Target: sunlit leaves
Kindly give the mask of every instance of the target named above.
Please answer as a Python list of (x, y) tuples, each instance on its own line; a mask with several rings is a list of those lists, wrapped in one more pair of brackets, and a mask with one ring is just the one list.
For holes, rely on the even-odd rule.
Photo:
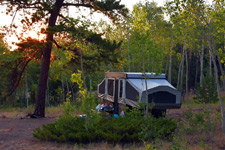
[(73, 73), (71, 76), (71, 81), (75, 83), (77, 83), (78, 87), (79, 87), (79, 91), (82, 96), (83, 99), (86, 98), (87, 94), (87, 89), (84, 89), (83, 85), (83, 81), (81, 76), (82, 72), (83, 71), (78, 70), (78, 73)]

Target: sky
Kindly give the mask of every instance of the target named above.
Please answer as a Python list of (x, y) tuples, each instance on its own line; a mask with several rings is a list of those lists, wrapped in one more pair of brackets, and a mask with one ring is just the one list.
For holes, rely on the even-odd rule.
[[(132, 10), (134, 4), (141, 2), (145, 2), (145, 0), (121, 0), (121, 4), (125, 4), (129, 10)], [(151, 2), (153, 1), (157, 3), (159, 7), (160, 6), (164, 6), (162, 5), (167, 1), (165, 0), (147, 0)]]
[[(0, 26), (4, 26), (5, 25), (10, 26), (10, 25), (12, 21), (13, 17), (5, 14), (5, 7), (1, 6), (0, 7)], [(134, 5), (139, 2), (144, 2), (144, 0), (121, 0), (121, 4), (123, 4), (131, 11), (132, 11), (133, 5)], [(6, 36), (6, 40), (8, 44), (13, 48), (11, 49), (15, 49), (17, 47), (13, 44), (11, 43), (19, 42), (17, 38), (15, 37), (17, 36), (12, 36), (10, 37)], [(103, 17), (103, 15), (94, 15), (90, 17), (95, 19), (94, 20), (98, 21), (99, 20), (103, 18), (104, 20), (108, 17)], [(162, 6), (164, 4), (165, 0), (156, 0), (154, 1), (157, 2), (159, 6)], [(37, 36), (35, 32), (36, 31), (31, 31), (33, 32), (29, 32), (29, 36), (36, 37), (37, 39), (36, 35)], [(18, 16), (14, 19), (14, 23), (18, 24), (19, 22), (17, 17), (19, 16), (17, 15)], [(150, 0), (149, 0), (150, 2), (155, 0)], [(74, 10), (75, 12), (75, 9)], [(73, 10), (72, 11), (73, 13)]]
[[(5, 15), (4, 11), (5, 9), (4, 7), (0, 6), (0, 13), (1, 11), (0, 16), (1, 21), (0, 22), (0, 26), (6, 25), (10, 25), (13, 17), (8, 15)], [(134, 4), (138, 3), (139, 2), (144, 2), (144, 0), (121, 0), (121, 4), (123, 4), (130, 10), (132, 10)], [(151, 2), (152, 1), (153, 1), (157, 2), (159, 6), (163, 6), (163, 4), (167, 1), (165, 0), (147, 0)]]
[[(153, 2), (153, 1), (157, 3), (159, 7), (160, 6), (162, 6), (169, 0), (121, 0), (121, 4), (124, 4), (131, 12), (133, 7), (133, 6), (138, 3), (141, 2), (150, 1), (148, 2)], [(2, 6), (0, 6), (0, 26), (4, 26), (5, 25), (9, 26), (11, 24), (12, 20), (13, 17), (8, 15), (9, 16), (5, 15), (5, 14), (4, 10), (6, 9)], [(8, 39), (7, 41), (13, 48), (17, 48), (11, 44), (13, 43), (11, 42), (18, 42), (18, 39), (15, 37), (9, 37), (11, 38), (6, 38)], [(104, 15), (94, 15), (89, 17), (93, 18), (92, 19), (96, 20), (96, 21), (101, 19), (103, 18), (105, 20), (103, 16)], [(29, 32), (30, 36), (34, 37), (37, 36), (34, 30), (31, 32)], [(15, 23), (19, 23), (18, 18), (15, 18), (14, 24)], [(212, 0), (211, 0), (207, 0), (210, 1), (211, 4)], [(76, 14), (76, 13), (72, 13), (75, 14)], [(73, 10), (71, 11), (73, 12)], [(75, 9), (74, 10), (75, 12)]]

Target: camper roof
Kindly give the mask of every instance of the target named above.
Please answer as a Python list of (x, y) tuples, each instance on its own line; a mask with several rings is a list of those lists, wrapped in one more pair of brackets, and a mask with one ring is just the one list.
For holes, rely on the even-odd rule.
[(106, 72), (105, 75), (106, 78), (115, 78), (120, 79), (118, 78), (134, 79), (144, 79), (146, 74), (147, 78), (148, 79), (166, 79), (166, 78), (165, 74), (161, 74), (149, 73), (145, 73), (145, 76), (144, 73), (130, 72)]

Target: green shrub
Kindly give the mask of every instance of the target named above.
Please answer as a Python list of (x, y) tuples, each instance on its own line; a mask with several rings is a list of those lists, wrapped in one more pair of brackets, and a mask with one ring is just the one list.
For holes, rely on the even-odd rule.
[(209, 75), (208, 75), (204, 77), (202, 81), (202, 86), (198, 86), (197, 90), (198, 92), (197, 91), (197, 96), (194, 98), (197, 102), (202, 103), (214, 103), (218, 101), (217, 90), (217, 89), (214, 77)]
[(151, 116), (146, 119), (141, 115), (140, 111), (134, 110), (129, 113), (127, 113), (125, 117), (113, 118), (101, 118), (95, 119), (97, 118), (91, 116), (86, 130), (85, 123), (85, 118), (81, 118), (73, 117), (70, 115), (64, 116), (60, 118), (55, 122), (47, 125), (43, 125), (42, 129), (38, 128), (34, 130), (33, 136), (40, 139), (47, 140), (51, 140), (61, 142), (71, 142), (82, 143), (97, 142), (120, 143), (127, 143), (140, 142), (143, 140), (151, 140), (156, 138), (167, 137), (176, 129), (176, 121), (173, 119), (159, 118), (157, 119)]
[(142, 129), (140, 133), (139, 132), (139, 137), (140, 139), (145, 141), (148, 140), (152, 140), (156, 138), (162, 138), (167, 137), (172, 134), (175, 130), (177, 126), (177, 124), (176, 120), (172, 119), (166, 119), (162, 117), (160, 118), (151, 117), (151, 116), (143, 122), (141, 126)]

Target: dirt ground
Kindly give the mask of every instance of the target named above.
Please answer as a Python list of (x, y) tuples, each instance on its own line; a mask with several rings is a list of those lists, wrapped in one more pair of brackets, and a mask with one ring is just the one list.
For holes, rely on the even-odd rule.
[(33, 139), (32, 133), (34, 129), (43, 125), (43, 124), (47, 124), (56, 120), (56, 118), (50, 118), (32, 119), (28, 118), (24, 119), (16, 118), (8, 118), (3, 115), (0, 119), (0, 150), (24, 150), (41, 149), (39, 150), (45, 149), (49, 149), (47, 144), (41, 144), (42, 142), (34, 138)]

